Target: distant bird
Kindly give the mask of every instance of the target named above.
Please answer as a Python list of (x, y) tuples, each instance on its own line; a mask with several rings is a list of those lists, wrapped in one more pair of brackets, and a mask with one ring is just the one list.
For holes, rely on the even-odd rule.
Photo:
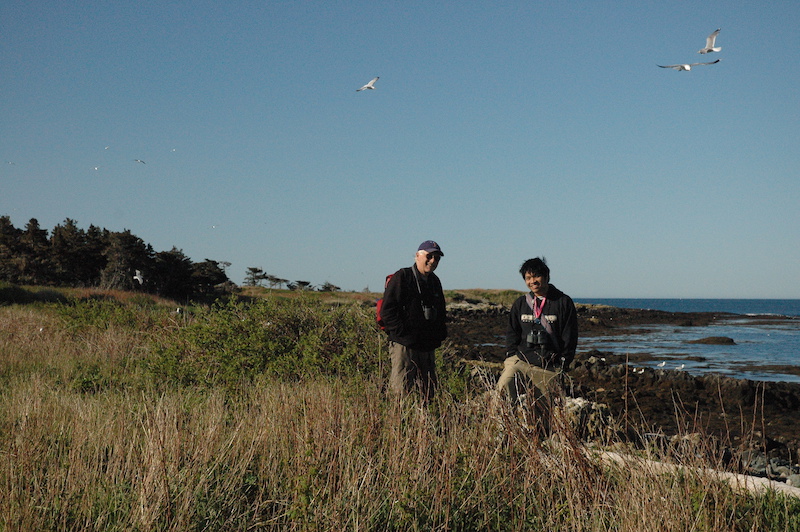
[(139, 270), (135, 270), (135, 274), (133, 277), (134, 280), (138, 282), (140, 286), (144, 284), (144, 278), (142, 272)]
[(720, 29), (716, 29), (715, 31), (710, 34), (707, 38), (705, 47), (698, 51), (699, 54), (706, 54), (712, 52), (720, 52), (722, 48), (720, 47), (715, 47), (715, 42), (716, 38), (720, 32)]
[(720, 62), (720, 58), (716, 60), (711, 62), (703, 62), (687, 64), (663, 65), (656, 65), (662, 68), (669, 68), (674, 69), (678, 71), (690, 71), (693, 66), (709, 65), (714, 64)]
[(662, 368), (666, 365), (666, 361), (664, 361), (656, 365), (659, 367), (663, 367)]
[(138, 159), (134, 159), (134, 162), (143, 163), (141, 164), (146, 164), (145, 161)]
[(376, 81), (378, 81), (379, 77), (375, 77), (366, 84), (360, 88), (356, 90), (358, 92), (366, 89), (373, 90), (375, 89), (374, 85)]
[(685, 364), (679, 364), (681, 365), (677, 366), (676, 370), (680, 371), (684, 369), (685, 368)]
[(634, 374), (644, 374), (645, 370), (645, 368), (634, 368), (633, 371)]

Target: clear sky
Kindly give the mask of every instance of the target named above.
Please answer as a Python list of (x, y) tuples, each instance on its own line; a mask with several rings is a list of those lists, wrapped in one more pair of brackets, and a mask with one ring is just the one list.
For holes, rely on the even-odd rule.
[[(575, 298), (605, 297), (800, 298), (800, 4), (796, 0), (761, 2), (674, 1), (556, 2), (204, 1), (68, 2), (5, 0), (0, 5), (0, 211), (20, 229), (33, 217), (47, 230), (71, 217), (85, 230), (91, 224), (114, 231), (128, 229), (161, 252), (177, 247), (193, 260), (228, 261), (230, 279), (241, 284), (248, 266), (291, 280), (330, 282), (347, 290), (382, 290), (384, 275), (411, 263), (419, 242), (434, 238), (446, 253), (437, 271), (445, 288), (525, 288), (517, 270), (527, 257), (546, 256), (554, 284)], [(720, 63), (680, 72), (655, 66), (719, 59)], [(721, 53), (696, 54), (716, 27)], [(355, 91), (377, 75), (376, 91)]]

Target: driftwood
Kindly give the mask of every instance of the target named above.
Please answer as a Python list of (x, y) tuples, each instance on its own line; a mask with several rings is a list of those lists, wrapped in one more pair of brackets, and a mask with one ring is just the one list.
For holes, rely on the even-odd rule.
[(800, 498), (800, 488), (791, 486), (784, 483), (765, 478), (721, 471), (708, 468), (703, 468), (672, 464), (645, 459), (608, 451), (593, 451), (591, 454), (600, 458), (604, 463), (638, 468), (647, 473), (675, 473), (683, 471), (690, 471), (714, 479), (726, 481), (734, 489), (743, 490), (756, 494), (761, 494), (769, 490), (773, 490), (791, 497)]

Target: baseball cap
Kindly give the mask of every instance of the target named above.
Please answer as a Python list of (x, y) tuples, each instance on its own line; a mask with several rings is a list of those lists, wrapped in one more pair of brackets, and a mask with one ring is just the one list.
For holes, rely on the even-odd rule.
[(426, 240), (418, 247), (418, 251), (425, 251), (429, 253), (439, 253), (442, 257), (444, 255), (440, 247), (436, 242), (431, 240)]

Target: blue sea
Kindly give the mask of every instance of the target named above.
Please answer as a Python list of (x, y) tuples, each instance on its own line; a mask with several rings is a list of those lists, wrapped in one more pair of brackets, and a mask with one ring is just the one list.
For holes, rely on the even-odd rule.
[[(800, 361), (800, 300), (756, 299), (585, 299), (575, 298), (576, 303), (608, 305), (621, 308), (662, 310), (672, 312), (722, 312), (739, 315), (704, 327), (678, 327), (671, 325), (636, 326), (637, 334), (618, 336), (597, 336), (579, 341), (579, 351), (584, 352), (595, 349), (620, 355), (641, 353), (654, 356), (655, 360), (635, 364), (639, 366), (655, 367), (664, 362), (664, 369), (676, 369), (683, 364), (683, 370), (695, 375), (715, 373), (738, 378), (766, 381), (800, 382)], [(715, 345), (691, 344), (687, 342), (713, 336), (731, 337), (736, 345)], [(786, 316), (781, 320), (758, 320), (759, 316)], [(794, 367), (794, 371), (788, 372), (786, 367)]]

